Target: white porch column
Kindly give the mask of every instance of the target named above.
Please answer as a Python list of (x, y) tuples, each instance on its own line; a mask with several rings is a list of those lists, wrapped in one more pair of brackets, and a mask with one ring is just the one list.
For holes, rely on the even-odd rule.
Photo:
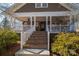
[(48, 32), (48, 51), (50, 48), (50, 32), (48, 30), (47, 34)]
[(15, 19), (13, 17), (13, 28), (15, 28)]
[(36, 16), (34, 16), (34, 22), (35, 32), (36, 30)]
[(48, 16), (46, 16), (46, 31), (50, 31), (48, 29)]
[[(72, 15), (70, 16), (70, 20), (69, 24), (73, 23), (72, 22)], [(69, 28), (70, 32), (72, 29), (72, 25), (70, 25), (70, 30)]]
[(30, 18), (30, 24), (32, 28), (32, 15)]
[(7, 19), (10, 21), (10, 26), (12, 29), (13, 25), (13, 20), (12, 16), (8, 15)]
[(10, 21), (11, 27), (12, 29), (13, 25), (13, 18), (11, 16), (11, 23)]
[(77, 15), (74, 15), (74, 31), (78, 32), (76, 31), (78, 31), (77, 24), (78, 20), (77, 22)]
[(20, 42), (20, 48), (22, 51), (23, 47), (23, 32), (21, 32), (20, 39), (21, 39)]
[(52, 23), (52, 16), (50, 16), (50, 31), (51, 33), (52, 25), (51, 27)]
[(77, 15), (77, 28), (76, 32), (79, 32), (79, 15)]

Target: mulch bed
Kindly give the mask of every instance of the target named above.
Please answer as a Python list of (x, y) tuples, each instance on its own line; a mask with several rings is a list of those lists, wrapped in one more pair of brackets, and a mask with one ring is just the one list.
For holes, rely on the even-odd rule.
[(14, 56), (17, 50), (18, 51), (20, 48), (20, 44), (12, 44), (14, 45), (9, 45), (8, 49), (7, 50), (3, 50), (0, 55), (3, 56)]

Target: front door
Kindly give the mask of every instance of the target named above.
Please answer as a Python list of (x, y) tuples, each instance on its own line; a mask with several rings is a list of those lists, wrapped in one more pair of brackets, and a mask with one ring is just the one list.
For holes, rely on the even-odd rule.
[(39, 25), (36, 26), (36, 30), (39, 31), (45, 31), (46, 27), (46, 22), (44, 21), (38, 21), (37, 24)]

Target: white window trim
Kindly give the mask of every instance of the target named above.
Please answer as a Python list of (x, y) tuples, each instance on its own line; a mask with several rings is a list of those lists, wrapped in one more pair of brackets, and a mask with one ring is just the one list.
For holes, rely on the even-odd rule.
[(40, 3), (41, 5), (42, 6), (38, 7), (37, 6), (38, 3), (35, 3), (35, 8), (44, 8), (48, 8), (48, 2), (47, 4), (46, 2), (47, 6), (45, 7), (43, 5), (43, 3)]

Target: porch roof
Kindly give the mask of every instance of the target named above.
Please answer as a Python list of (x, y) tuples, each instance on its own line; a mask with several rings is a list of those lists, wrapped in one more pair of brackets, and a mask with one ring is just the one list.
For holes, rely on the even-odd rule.
[[(7, 6), (8, 7), (5, 2), (4, 5), (0, 3), (0, 12), (2, 12), (1, 10), (6, 11), (8, 13), (12, 14), (15, 13), (15, 11), (16, 11), (25, 5), (26, 3), (15, 3), (9, 6), (9, 8), (4, 7)], [(68, 9), (68, 10), (75, 11), (76, 12), (77, 11), (77, 14), (79, 14), (79, 3), (58, 3)], [(3, 8), (2, 8), (2, 5), (3, 5)], [(10, 4), (9, 2), (8, 4)], [(5, 8), (3, 9), (3, 8)], [(2, 17), (2, 16), (1, 17)]]
[[(4, 4), (0, 3), (0, 10), (4, 9), (2, 8), (2, 5), (4, 6), (7, 6), (7, 7), (4, 7), (5, 10), (6, 10), (6, 12), (9, 12), (9, 13), (15, 13), (15, 11), (16, 11), (25, 5), (26, 3), (14, 3), (14, 4), (12, 4), (12, 6), (10, 6), (11, 5), (11, 3), (8, 3), (6, 4), (6, 3), (3, 3)], [(78, 11), (79, 10), (79, 3), (58, 3), (66, 8), (69, 10), (71, 10), (71, 11)], [(7, 8), (9, 6), (9, 8)], [(8, 4), (8, 5), (7, 5)]]
[[(59, 4), (69, 10), (66, 11), (70, 10), (71, 11), (78, 11), (79, 9), (79, 3), (59, 3)], [(27, 3), (15, 3), (12, 7), (5, 11), (10, 12), (12, 13), (13, 11), (15, 14), (15, 11), (17, 11), (23, 7), (25, 5), (27, 5)], [(64, 10), (63, 9), (63, 11), (64, 11)]]

